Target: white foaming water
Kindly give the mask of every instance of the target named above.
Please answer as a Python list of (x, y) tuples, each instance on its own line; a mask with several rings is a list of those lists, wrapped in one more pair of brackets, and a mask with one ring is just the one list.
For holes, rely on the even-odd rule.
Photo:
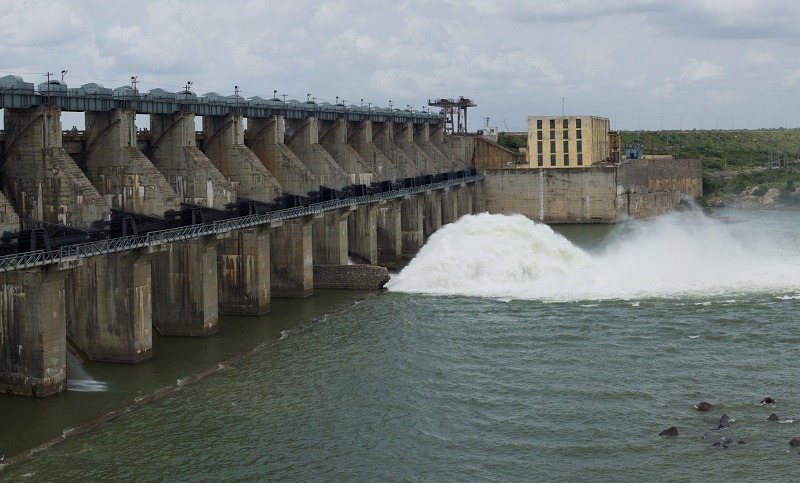
[(436, 232), (413, 260), (386, 285), (392, 291), (559, 301), (650, 298), (734, 294), (763, 292), (778, 293), (796, 293), (800, 287), (800, 253), (795, 245), (742, 224), (725, 224), (694, 213), (663, 216), (653, 220), (633, 222), (621, 228), (602, 253), (590, 254), (580, 249), (546, 225), (534, 222), (520, 215), (468, 215)]

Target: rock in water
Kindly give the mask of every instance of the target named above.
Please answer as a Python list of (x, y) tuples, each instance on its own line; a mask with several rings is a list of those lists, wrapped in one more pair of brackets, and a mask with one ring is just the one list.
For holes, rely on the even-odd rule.
[(718, 429), (724, 429), (729, 427), (730, 425), (730, 418), (727, 414), (723, 414), (720, 419), (718, 427)]
[(789, 445), (795, 447), (800, 446), (800, 438), (792, 438), (794, 439), (790, 440)]
[(761, 404), (767, 405), (771, 405), (771, 406), (776, 404), (776, 400), (774, 398), (770, 397), (764, 397), (766, 398), (762, 399)]
[(697, 411), (703, 412), (708, 411), (713, 408), (713, 405), (707, 402), (704, 401), (699, 403), (696, 407)]
[(729, 438), (723, 438), (723, 439), (719, 441), (712, 444), (713, 447), (718, 447), (727, 448), (733, 443), (733, 439)]
[(773, 412), (767, 419), (767, 421), (774, 422), (775, 422), (779, 421), (779, 417), (775, 414)]
[(678, 429), (674, 426), (664, 430), (660, 433), (659, 434), (660, 437), (677, 437), (679, 434)]

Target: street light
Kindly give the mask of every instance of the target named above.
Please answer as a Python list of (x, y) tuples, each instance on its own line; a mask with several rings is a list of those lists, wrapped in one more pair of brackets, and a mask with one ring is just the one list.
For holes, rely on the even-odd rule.
[(61, 73), (61, 79), (63, 83), (65, 75), (68, 71), (69, 70), (62, 70)]

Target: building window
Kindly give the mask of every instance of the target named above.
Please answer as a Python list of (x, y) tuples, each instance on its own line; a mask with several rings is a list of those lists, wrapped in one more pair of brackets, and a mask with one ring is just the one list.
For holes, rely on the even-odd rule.
[(581, 119), (577, 118), (579, 119), (576, 119), (576, 129), (581, 129), (582, 127), (581, 123)]
[(568, 153), (569, 151), (569, 141), (565, 140), (564, 142), (563, 140), (563, 149), (564, 153)]
[(555, 153), (556, 149), (556, 142), (555, 140), (551, 140), (550, 143), (550, 151), (551, 153)]
[(549, 123), (550, 125), (550, 129), (555, 129), (555, 119), (551, 119)]
[(556, 156), (555, 154), (551, 154), (550, 157), (550, 163), (551, 167), (557, 166), (556, 165)]
[(582, 142), (583, 141), (579, 140), (577, 142), (577, 150), (579, 153), (582, 152)]
[(564, 166), (569, 166), (569, 154), (564, 154)]
[(582, 153), (578, 153), (577, 158), (577, 165), (581, 166), (582, 164), (583, 166), (583, 158)]
[(569, 139), (569, 132), (568, 130), (564, 130), (562, 134), (563, 134), (563, 139)]
[(543, 155), (541, 154), (539, 154), (537, 158), (537, 165), (540, 167), (544, 166), (543, 165)]
[(543, 143), (542, 141), (538, 141), (537, 144), (537, 151), (538, 153), (542, 153), (543, 151)]
[(576, 132), (576, 138), (578, 139), (582, 139), (582, 132), (579, 128)]
[(538, 131), (537, 134), (537, 138), (538, 140), (542, 140), (543, 139), (543, 135), (542, 131)]
[(550, 130), (550, 139), (555, 139), (555, 130)]
[(537, 129), (539, 129), (541, 130), (543, 126), (543, 123), (541, 119), (537, 119)]
[(566, 118), (564, 118), (562, 124), (564, 129), (567, 129), (569, 126), (569, 120)]

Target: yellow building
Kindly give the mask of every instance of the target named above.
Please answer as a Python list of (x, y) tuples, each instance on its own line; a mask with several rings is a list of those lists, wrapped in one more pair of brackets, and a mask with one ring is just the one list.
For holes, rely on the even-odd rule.
[(558, 168), (588, 167), (596, 163), (609, 161), (609, 135), (610, 123), (609, 119), (592, 116), (529, 116), (528, 121), (528, 142), (527, 159), (531, 167)]

